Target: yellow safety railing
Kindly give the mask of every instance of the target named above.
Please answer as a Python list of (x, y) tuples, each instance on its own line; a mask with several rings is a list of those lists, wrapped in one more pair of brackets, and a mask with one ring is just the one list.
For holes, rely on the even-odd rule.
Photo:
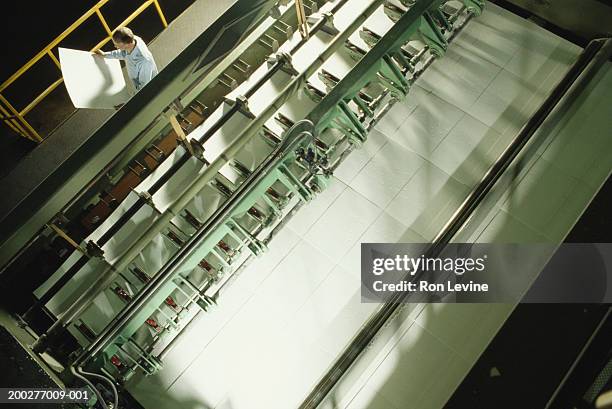
[[(47, 56), (60, 69), (60, 63), (53, 50), (65, 38), (91, 17), (95, 14), (107, 34), (105, 38), (93, 47), (91, 51), (98, 50), (112, 39), (112, 31), (103, 15), (101, 9), (109, 0), (101, 0), (84, 14), (9, 78), (0, 85), (0, 119), (4, 122), (14, 131), (20, 135), (36, 142), (40, 142), (44, 138), (26, 121), (25, 116), (63, 82), (63, 78), (59, 78), (24, 107), (20, 109), (15, 108), (1, 93), (4, 91), (39, 61)], [(129, 16), (116, 27), (126, 26), (150, 6), (154, 6), (164, 27), (168, 26), (167, 22), (158, 0), (146, 0)]]

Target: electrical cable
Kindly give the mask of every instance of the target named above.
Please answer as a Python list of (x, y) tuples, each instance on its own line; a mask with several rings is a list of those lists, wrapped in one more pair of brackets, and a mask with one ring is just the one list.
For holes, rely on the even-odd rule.
[(117, 409), (118, 407), (118, 392), (112, 380), (105, 376), (100, 374), (89, 372), (84, 371), (83, 369), (79, 367), (79, 370), (81, 374), (90, 376), (95, 378), (100, 379), (108, 383), (110, 386), (112, 390), (114, 396), (113, 405), (113, 409)]
[(105, 402), (99, 390), (84, 376), (80, 374), (75, 370), (74, 366), (71, 366), (71, 373), (76, 377), (81, 380), (93, 390), (97, 397), (103, 409), (108, 409), (108, 407)]

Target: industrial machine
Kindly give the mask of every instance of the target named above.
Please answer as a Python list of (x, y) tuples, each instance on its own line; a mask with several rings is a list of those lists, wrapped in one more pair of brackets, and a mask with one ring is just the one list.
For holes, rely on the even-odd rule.
[[(242, 34), (230, 50), (222, 47), (228, 36), (218, 35), (204, 59), (189, 48), (176, 61), (190, 71), (188, 84), (178, 75), (181, 86), (163, 88), (168, 103), (160, 110), (140, 96), (143, 114), (129, 112), (140, 121), (142, 131), (128, 139), (120, 154), (98, 169), (96, 177), (48, 218), (23, 227), (18, 239), (3, 247), (4, 274), (8, 276), (27, 271), (36, 277), (29, 289), (34, 296), (17, 307), (22, 324), (38, 337), (32, 350), (52, 356), (60, 365), (64, 379), (103, 380), (113, 389), (137, 373), (152, 374), (163, 369), (164, 357), (193, 318), (223, 302), (223, 291), (251, 259), (265, 253), (268, 244), (290, 216), (324, 189), (339, 162), (365, 142), (368, 131), (398, 99), (410, 98), (410, 87), (434, 58), (442, 58), (452, 38), (470, 18), (482, 12), (482, 0), (307, 0), (301, 1), (262, 2), (247, 23), (240, 19)], [(161, 74), (146, 87), (150, 93), (168, 77)]]
[[(396, 102), (411, 97), (411, 87), (435, 59), (443, 58), (457, 33), (484, 8), (483, 0), (239, 0), (163, 69), (160, 74), (92, 134), (21, 201), (0, 216), (0, 278), (5, 287), (3, 305), (33, 340), (29, 350), (48, 364), (67, 386), (87, 386), (95, 394), (86, 407), (131, 407), (129, 389), (140, 380), (154, 380), (178, 351), (197, 318), (214, 310), (254, 258), (264, 257), (270, 244), (293, 215), (324, 191), (341, 162), (367, 142), (369, 132)], [(435, 237), (425, 254), (434, 257), (463, 230), (477, 227), (485, 198), (504, 193), (492, 188), (513, 180), (511, 165), (541, 149), (542, 139), (533, 137), (549, 115), (559, 109), (561, 99), (572, 100), (612, 53), (611, 40), (592, 41), (470, 192)], [(301, 404), (301, 408), (319, 408), (385, 326), (400, 313), (404, 295), (397, 295), (369, 316)]]

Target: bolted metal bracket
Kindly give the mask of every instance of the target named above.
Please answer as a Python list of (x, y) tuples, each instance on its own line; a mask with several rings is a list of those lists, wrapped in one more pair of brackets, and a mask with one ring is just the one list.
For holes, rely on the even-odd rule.
[(311, 24), (314, 24), (322, 18), (326, 20), (321, 27), (320, 30), (325, 33), (332, 36), (338, 35), (340, 31), (335, 27), (333, 14), (328, 12), (322, 13), (314, 13), (307, 17), (307, 21)]
[(233, 100), (229, 99), (226, 99), (226, 102), (231, 105), (235, 104), (238, 108), (238, 111), (247, 117), (251, 119), (255, 119), (255, 116), (250, 109), (248, 104), (248, 100), (245, 96), (239, 95), (233, 98)]
[(295, 76), (299, 75), (299, 73), (294, 67), (292, 63), (292, 59), (290, 54), (283, 52), (278, 52), (269, 56), (267, 61), (269, 67), (277, 63), (282, 63), (281, 70), (290, 75)]
[(464, 4), (468, 12), (474, 15), (475, 16), (479, 16), (482, 12), (483, 11), (485, 6), (485, 2), (482, 0), (463, 0), (463, 4)]
[(94, 257), (102, 259), (104, 258), (104, 252), (102, 248), (96, 243), (92, 240), (89, 240), (86, 244), (86, 251), (89, 256), (93, 258)]
[(421, 24), (418, 30), (424, 43), (428, 45), (432, 54), (437, 57), (440, 57), (444, 55), (448, 47), (448, 43), (434, 21), (428, 11), (421, 18)]

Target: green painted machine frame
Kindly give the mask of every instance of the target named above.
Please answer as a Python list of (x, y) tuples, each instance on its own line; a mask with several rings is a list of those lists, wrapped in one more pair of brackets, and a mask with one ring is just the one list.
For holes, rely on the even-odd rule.
[[(317, 149), (314, 145), (314, 126), (308, 121), (302, 121), (295, 124), (287, 133), (284, 140), (271, 154), (243, 183), (225, 205), (218, 209), (215, 213), (186, 244), (184, 254), (173, 263), (169, 263), (159, 274), (164, 279), (151, 281), (150, 288), (141, 292), (146, 298), (138, 309), (134, 310), (130, 317), (116, 334), (111, 337), (95, 358), (96, 366), (109, 368), (110, 359), (120, 351), (129, 356), (123, 346), (129, 343), (137, 347), (132, 336), (164, 301), (172, 293), (177, 289), (180, 283), (187, 281), (185, 274), (197, 267), (201, 260), (214, 251), (218, 243), (227, 235), (232, 235), (239, 241), (246, 243), (239, 251), (247, 250), (259, 257), (267, 248), (266, 241), (255, 237), (240, 225), (239, 219), (243, 216), (262, 198), (273, 208), (276, 215), (284, 211), (281, 204), (269, 200), (267, 193), (275, 183), (280, 183), (302, 202), (310, 201), (314, 196), (315, 192), (300, 175), (296, 175), (290, 168), (293, 164), (307, 160), (300, 154), (310, 149)], [(139, 357), (131, 361), (150, 375), (162, 368), (162, 362), (154, 355), (141, 349)], [(199, 305), (202, 310), (206, 310), (211, 302), (205, 295), (201, 294), (203, 304)], [(327, 175), (307, 175), (307, 179), (327, 178)], [(128, 378), (134, 368), (130, 368), (130, 373), (123, 374), (124, 379)], [(322, 181), (314, 181), (319, 186), (326, 184)]]
[[(403, 99), (408, 93), (410, 84), (401, 71), (409, 64), (402, 56), (402, 47), (413, 38), (424, 42), (434, 56), (443, 56), (448, 44), (436, 21), (447, 18), (439, 11), (445, 0), (421, 0), (415, 2), (397, 21), (391, 29), (376, 42), (374, 46), (361, 57), (353, 69), (322, 97), (315, 108), (306, 116), (306, 120), (298, 122), (284, 135), (283, 140), (266, 160), (241, 184), (233, 195), (188, 241), (164, 266), (161, 270), (111, 322), (75, 360), (73, 366), (86, 366), (98, 369), (108, 367), (109, 361), (129, 344), (133, 344), (132, 336), (143, 323), (186, 278), (181, 274), (195, 267), (228, 234), (245, 243), (244, 248), (258, 256), (266, 250), (266, 241), (253, 236), (236, 221), (256, 203), (264, 198), (271, 185), (279, 182), (303, 202), (311, 200), (316, 193), (326, 186), (329, 175), (322, 164), (329, 154), (316, 146), (315, 139), (328, 128), (339, 129), (347, 135), (351, 144), (359, 146), (366, 140), (367, 130), (349, 106), (352, 101), (359, 106), (367, 116), (373, 116), (359, 96), (360, 90), (372, 83), (381, 84), (395, 99)], [(316, 62), (307, 71), (296, 77), (286, 86), (267, 111), (253, 121), (228, 148), (222, 158), (214, 161), (199, 179), (188, 190), (195, 193), (212, 180), (217, 171), (256, 134), (261, 131), (264, 123), (279, 106), (306, 85), (306, 79), (320, 68), (322, 62)], [(142, 350), (134, 360), (134, 367), (140, 367), (149, 375), (162, 368), (162, 361), (149, 351)], [(291, 169), (294, 164), (310, 160), (301, 153), (310, 150), (315, 152), (315, 162), (309, 166), (324, 171), (307, 175), (315, 182), (307, 185), (303, 175), (297, 175)], [(348, 36), (341, 33), (330, 47), (324, 51), (321, 61), (325, 59), (346, 41)], [(478, 0), (463, 0), (462, 2), (469, 12), (476, 15), (482, 11), (483, 2)], [(160, 216), (160, 222), (151, 227), (147, 237), (160, 231), (176, 212)], [(203, 295), (197, 304), (203, 309), (207, 309), (211, 301)], [(365, 12), (363, 17), (356, 19), (354, 25), (362, 24), (366, 17)], [(383, 1), (372, 2), (371, 10), (379, 6)], [(125, 262), (114, 267), (119, 271), (126, 266)], [(184, 203), (190, 198), (186, 195), (178, 203)], [(131, 253), (139, 251), (137, 245)], [(282, 209), (277, 207), (276, 212), (280, 213)], [(267, 204), (276, 205), (268, 200)]]

